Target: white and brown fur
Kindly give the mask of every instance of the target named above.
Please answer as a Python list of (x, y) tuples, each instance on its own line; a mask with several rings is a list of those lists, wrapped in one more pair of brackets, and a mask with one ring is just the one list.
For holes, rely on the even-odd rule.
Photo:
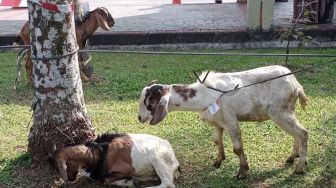
[[(75, 20), (75, 24), (76, 38), (79, 49), (84, 49), (88, 39), (99, 27), (104, 30), (108, 31), (114, 24), (114, 20), (109, 12), (105, 7), (99, 7), (94, 10), (90, 12), (86, 13), (82, 20)], [(28, 45), (31, 43), (30, 38), (29, 22), (26, 22), (21, 29), (21, 30), (14, 42), (13, 45), (17, 45), (23, 42), (24, 45)], [(25, 65), (28, 83), (29, 85), (33, 85), (32, 78), (33, 65), (30, 56), (30, 51), (28, 51), (27, 54)], [(90, 81), (91, 79), (87, 77), (83, 71), (83, 66), (80, 56), (79, 59), (81, 71), (81, 75), (82, 81)]]
[[(176, 158), (173, 150), (169, 142), (158, 137), (146, 134), (103, 134), (91, 143), (85, 145), (72, 146), (66, 147), (58, 152), (55, 157), (63, 180), (67, 182), (69, 180), (73, 181), (78, 168), (80, 167), (84, 168), (91, 173), (91, 178), (102, 182), (109, 185), (114, 185), (130, 187), (134, 187), (134, 181), (139, 182), (143, 182), (155, 180), (160, 180), (161, 184), (154, 187), (159, 188), (171, 188), (175, 187), (173, 181), (180, 175), (179, 164)], [(91, 147), (97, 148), (100, 150), (94, 151), (95, 156), (92, 155), (92, 150), (86, 149)], [(88, 163), (83, 163), (81, 158), (85, 158)], [(72, 163), (77, 162), (76, 165)], [(103, 149), (99, 149), (101, 146)]]
[[(270, 119), (282, 129), (294, 138), (294, 144), (292, 152), (286, 161), (292, 164), (295, 158), (299, 158), (299, 162), (296, 168), (296, 172), (303, 173), (306, 167), (308, 132), (299, 122), (294, 114), (296, 100), (299, 98), (302, 108), (306, 107), (307, 98), (302, 87), (293, 75), (282, 77), (277, 79), (234, 91), (223, 96), (218, 100), (221, 93), (210, 89), (205, 86), (209, 86), (226, 91), (234, 89), (237, 85), (243, 86), (276, 77), (291, 72), (287, 68), (280, 66), (268, 66), (241, 72), (227, 73), (220, 73), (210, 72), (203, 85), (198, 82), (187, 85), (164, 85), (156, 84), (143, 88), (139, 103), (139, 113), (138, 118), (140, 122), (150, 121), (153, 125), (160, 123), (166, 116), (168, 112), (175, 111), (195, 111), (200, 113), (201, 119), (214, 127), (214, 141), (217, 146), (218, 155), (214, 163), (214, 167), (220, 167), (221, 163), (225, 158), (225, 154), (223, 144), (223, 130), (227, 131), (233, 144), (233, 152), (239, 157), (240, 163), (240, 167), (238, 173), (236, 174), (237, 178), (243, 178), (248, 174), (249, 166), (245, 157), (241, 134), (238, 121), (262, 121)], [(209, 105), (215, 103), (217, 100), (221, 109), (212, 116), (208, 110)], [(201, 81), (205, 76), (204, 72), (200, 77)]]

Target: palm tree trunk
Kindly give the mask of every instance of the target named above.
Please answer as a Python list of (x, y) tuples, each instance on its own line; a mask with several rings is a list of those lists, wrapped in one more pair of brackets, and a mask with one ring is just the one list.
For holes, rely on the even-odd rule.
[[(93, 139), (95, 135), (95, 131), (92, 125), (90, 118), (88, 117), (84, 100), (76, 50), (77, 48), (73, 12), (67, 13), (49, 10), (34, 2), (28, 0), (29, 17), (31, 40), (31, 53), (33, 64), (33, 79), (35, 94), (35, 100), (33, 106), (33, 122), (28, 139), (28, 150), (32, 156), (33, 162), (39, 162), (46, 159), (54, 144), (60, 147), (66, 143), (78, 143)], [(71, 2), (71, 0), (66, 1), (60, 0), (47, 0), (46, 3), (64, 5)]]

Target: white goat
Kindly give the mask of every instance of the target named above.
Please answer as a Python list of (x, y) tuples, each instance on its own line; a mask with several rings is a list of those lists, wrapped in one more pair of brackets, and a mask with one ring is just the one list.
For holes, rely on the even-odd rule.
[[(240, 163), (240, 167), (236, 177), (240, 179), (245, 177), (248, 173), (249, 167), (245, 158), (240, 130), (238, 121), (262, 121), (271, 119), (275, 123), (282, 129), (294, 138), (294, 145), (291, 153), (285, 162), (293, 163), (295, 158), (299, 158), (299, 162), (296, 168), (296, 173), (303, 173), (305, 169), (306, 164), (308, 133), (306, 129), (301, 126), (294, 114), (296, 100), (299, 98), (302, 108), (306, 107), (307, 98), (302, 87), (293, 75), (286, 76), (234, 91), (226, 94), (219, 98), (221, 93), (208, 88), (207, 86), (226, 91), (234, 89), (237, 85), (242, 86), (262, 81), (286, 74), (290, 73), (290, 70), (281, 66), (268, 66), (241, 72), (227, 73), (220, 73), (210, 72), (203, 84), (198, 82), (187, 85), (164, 85), (156, 84), (143, 88), (139, 103), (139, 114), (138, 118), (140, 122), (145, 122), (150, 119), (150, 124), (155, 125), (162, 121), (166, 116), (168, 112), (175, 111), (194, 111), (199, 112), (202, 120), (214, 126), (214, 141), (217, 145), (218, 155), (213, 165), (218, 169), (225, 158), (225, 154), (223, 144), (223, 130), (227, 131), (233, 144), (233, 152), (239, 157)], [(200, 77), (201, 81), (205, 76), (204, 72)]]

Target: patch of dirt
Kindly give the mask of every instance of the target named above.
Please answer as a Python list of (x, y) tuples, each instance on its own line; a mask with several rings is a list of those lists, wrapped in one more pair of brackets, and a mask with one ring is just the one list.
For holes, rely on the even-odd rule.
[(51, 170), (46, 167), (34, 167), (31, 165), (20, 165), (22, 166), (18, 166), (14, 169), (12, 174), (10, 178), (11, 187), (34, 187), (38, 188), (51, 187), (53, 181), (57, 179), (56, 171)]
[[(49, 165), (42, 165), (39, 167), (35, 167), (32, 165), (22, 165), (15, 168), (11, 176), (10, 180), (10, 187), (14, 187), (37, 188), (61, 188), (65, 187), (70, 188), (107, 188), (105, 187), (114, 188), (120, 188), (120, 187), (108, 185), (105, 185), (99, 182), (96, 182), (84, 176), (80, 176), (76, 181), (72, 182), (68, 185), (65, 185), (60, 177), (59, 173), (55, 170), (50, 168)], [(154, 181), (153, 182), (139, 183), (135, 184), (137, 188), (141, 188), (149, 186), (154, 186), (160, 184), (160, 182)]]
[(336, 177), (332, 177), (328, 178), (323, 178), (316, 180), (314, 184), (316, 187), (327, 188), (331, 188), (335, 187), (336, 183)]
[(270, 184), (266, 182), (256, 182), (252, 184), (248, 187), (253, 188), (271, 188), (272, 187), (271, 184)]
[(104, 188), (108, 187), (102, 184), (94, 182), (89, 179), (85, 177), (80, 177), (74, 182), (69, 184), (69, 186), (65, 186), (63, 182), (60, 178), (58, 171), (49, 168), (49, 165), (39, 167), (35, 167), (32, 165), (23, 165), (25, 166), (20, 166), (16, 168), (11, 176), (11, 187), (20, 187), (43, 188), (59, 188), (63, 187), (74, 188)]

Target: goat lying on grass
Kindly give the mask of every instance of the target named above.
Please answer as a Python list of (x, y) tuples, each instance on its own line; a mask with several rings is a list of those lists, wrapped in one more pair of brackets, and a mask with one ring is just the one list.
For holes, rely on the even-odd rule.
[(84, 168), (87, 172), (91, 173), (91, 178), (105, 183), (111, 185), (134, 187), (133, 181), (140, 182), (161, 179), (161, 184), (157, 188), (174, 188), (173, 180), (179, 176), (179, 164), (176, 158), (173, 150), (169, 142), (158, 137), (145, 134), (103, 134), (93, 141), (85, 144), (73, 145), (69, 145), (55, 151), (52, 157), (56, 163), (60, 172), (62, 178), (65, 182), (74, 181), (78, 173), (79, 168)]
[[(82, 20), (75, 20), (75, 24), (76, 38), (79, 49), (84, 49), (90, 36), (100, 27), (104, 30), (108, 31), (110, 27), (114, 26), (114, 21), (111, 15), (107, 9), (103, 7), (99, 7), (94, 10), (90, 12), (86, 13), (86, 14)], [(82, 81), (89, 81), (93, 79), (93, 72), (92, 67), (87, 67), (93, 65), (88, 65), (89, 57), (85, 57), (83, 52), (78, 52), (78, 58), (80, 69), (80, 73)], [(18, 36), (14, 41), (13, 45), (22, 44), (29, 45), (31, 41), (30, 42), (29, 22), (26, 22), (23, 26)], [(28, 51), (26, 60), (25, 65), (28, 83), (29, 85), (33, 85), (32, 77), (33, 65), (30, 56), (31, 51)]]
[[(156, 84), (143, 88), (139, 103), (139, 114), (138, 118), (140, 122), (150, 121), (150, 124), (154, 125), (160, 123), (166, 116), (168, 112), (182, 110), (199, 112), (202, 120), (214, 126), (214, 141), (217, 146), (218, 151), (218, 155), (213, 165), (218, 169), (225, 158), (225, 154), (223, 144), (223, 130), (227, 131), (233, 144), (233, 152), (239, 157), (240, 163), (240, 167), (238, 173), (236, 174), (237, 178), (244, 178), (248, 173), (249, 167), (244, 154), (242, 139), (238, 121), (262, 121), (271, 119), (275, 123), (294, 138), (294, 144), (292, 152), (286, 162), (293, 163), (295, 158), (299, 158), (299, 162), (295, 171), (302, 174), (305, 170), (306, 164), (308, 133), (306, 129), (301, 126), (294, 114), (296, 100), (299, 98), (302, 108), (304, 108), (308, 99), (307, 98), (302, 87), (293, 75), (283, 77), (234, 91), (226, 94), (219, 98), (221, 93), (208, 88), (207, 86), (226, 91), (234, 89), (237, 85), (242, 86), (262, 81), (282, 75), (286, 74), (291, 72), (287, 68), (280, 66), (268, 66), (241, 72), (229, 73), (218, 73), (210, 72), (203, 84), (199, 82), (187, 85), (164, 85)], [(210, 108), (217, 105), (220, 108), (213, 111)], [(205, 76), (204, 72), (200, 78), (202, 81)]]
[(100, 159), (102, 155), (102, 148), (97, 147), (93, 146), (87, 146), (83, 144), (68, 144), (61, 148), (56, 149), (56, 147), (54, 148), (52, 153), (49, 159), (55, 167), (59, 170), (61, 177), (65, 183), (71, 182), (76, 180), (78, 173), (80, 169), (84, 169), (89, 172), (93, 170), (97, 166)]

